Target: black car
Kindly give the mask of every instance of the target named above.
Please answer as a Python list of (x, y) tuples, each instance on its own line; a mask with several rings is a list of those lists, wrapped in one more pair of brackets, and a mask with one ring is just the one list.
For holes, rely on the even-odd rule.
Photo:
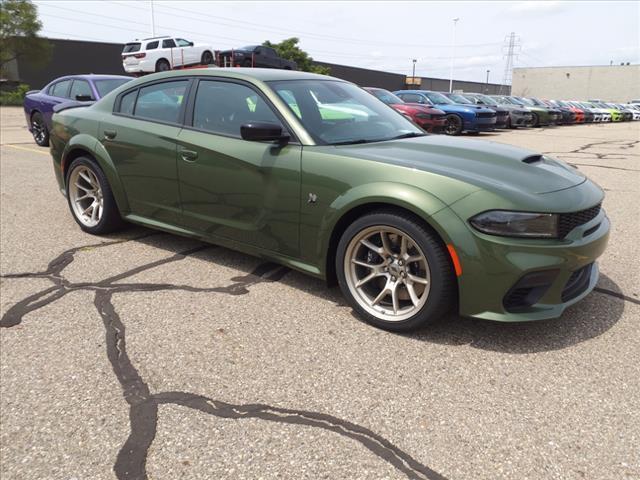
[(297, 66), (295, 62), (281, 58), (273, 48), (260, 45), (247, 46), (237, 49), (222, 51), (218, 52), (219, 66), (224, 67), (248, 67), (275, 68), (291, 70), (296, 70)]

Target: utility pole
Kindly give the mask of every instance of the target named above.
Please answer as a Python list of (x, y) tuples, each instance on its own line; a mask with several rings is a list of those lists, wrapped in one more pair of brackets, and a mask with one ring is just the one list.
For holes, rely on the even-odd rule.
[(155, 29), (154, 10), (154, 0), (150, 0), (151, 10), (151, 27), (152, 37), (155, 37)]
[(510, 85), (512, 80), (512, 73), (514, 62), (514, 57), (517, 57), (516, 48), (519, 52), (520, 45), (521, 46), (519, 37), (516, 36), (515, 32), (511, 32), (505, 39), (506, 46), (502, 47), (507, 49), (505, 66), (502, 83), (499, 94), (503, 94), (503, 91), (506, 85)]
[(452, 93), (453, 89), (453, 84), (454, 64), (456, 44), (456, 28), (457, 22), (461, 19), (457, 17), (453, 19), (453, 32), (452, 53), (451, 57), (450, 78), (449, 93)]
[(412, 60), (413, 64), (412, 77), (415, 78), (415, 71), (417, 59), (414, 59)]
[(487, 70), (486, 73), (487, 74), (486, 78), (486, 82), (485, 93), (488, 93), (489, 89), (488, 84), (489, 86), (489, 78), (490, 70)]

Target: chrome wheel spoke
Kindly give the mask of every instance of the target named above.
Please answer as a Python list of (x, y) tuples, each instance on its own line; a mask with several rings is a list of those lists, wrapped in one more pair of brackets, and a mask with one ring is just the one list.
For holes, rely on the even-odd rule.
[(364, 261), (356, 259), (352, 259), (351, 261), (352, 263), (363, 267), (373, 269), (380, 265), (378, 265), (370, 264)]
[(366, 247), (381, 256), (385, 255), (384, 254), (384, 249), (375, 245), (368, 240), (365, 239), (360, 242)]
[(356, 288), (360, 288), (367, 283), (373, 279), (382, 275), (381, 273), (380, 273), (376, 270), (375, 270), (365, 277), (359, 280), (356, 284)]
[(374, 300), (372, 300), (371, 305), (376, 306), (374, 305), (378, 305), (389, 293), (389, 289), (388, 286), (385, 286)]
[(413, 283), (419, 283), (425, 285), (429, 284), (428, 283), (428, 280), (425, 278), (420, 277), (412, 274), (408, 274), (408, 279)]
[(71, 206), (76, 219), (82, 224), (88, 227), (94, 227), (99, 223), (102, 217), (104, 209), (104, 204), (100, 184), (97, 175), (89, 167), (82, 165), (78, 165), (71, 173), (69, 179), (69, 192)]
[(397, 314), (400, 308), (399, 306), (398, 289), (398, 283), (394, 284), (391, 291), (392, 301), (393, 310), (394, 314)]
[(402, 257), (406, 257), (407, 255), (407, 247), (408, 241), (406, 236), (402, 236), (401, 239), (400, 250), (400, 254)]
[(393, 252), (391, 248), (391, 244), (387, 233), (385, 232), (380, 232), (381, 241), (383, 246), (382, 246), (384, 253), (388, 256), (392, 256)]
[(419, 298), (415, 291), (414, 287), (412, 283), (406, 283), (405, 286), (412, 302), (415, 307), (419, 304)]

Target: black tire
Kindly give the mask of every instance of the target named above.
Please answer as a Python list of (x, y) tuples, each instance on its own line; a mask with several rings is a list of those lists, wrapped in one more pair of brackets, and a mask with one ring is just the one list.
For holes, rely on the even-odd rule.
[(453, 114), (446, 115), (446, 123), (444, 127), (444, 133), (448, 135), (456, 136), (462, 134), (463, 124), (462, 118), (457, 115)]
[(171, 70), (171, 66), (167, 60), (165, 59), (159, 59), (156, 63), (155, 71), (158, 72), (162, 72)]
[[(122, 229), (125, 224), (120, 214), (108, 181), (104, 173), (95, 160), (91, 158), (82, 156), (75, 159), (69, 167), (66, 177), (66, 191), (69, 208), (74, 219), (83, 231), (95, 235), (104, 235)], [(84, 167), (90, 169), (98, 180), (102, 194), (103, 208), (102, 215), (96, 226), (87, 226), (77, 216), (72, 203), (70, 179), (74, 170), (79, 167)]]
[(242, 64), (244, 68), (245, 67), (253, 67), (251, 59), (245, 59)]
[[(416, 220), (412, 215), (402, 211), (391, 209), (383, 209), (362, 216), (351, 224), (343, 234), (338, 244), (335, 262), (338, 282), (343, 294), (360, 317), (374, 326), (386, 330), (398, 332), (404, 332), (420, 328), (441, 317), (454, 307), (456, 302), (457, 288), (455, 276), (448, 252), (436, 234)], [(366, 229), (375, 226), (391, 227), (400, 231), (407, 235), (419, 246), (427, 260), (430, 274), (430, 289), (427, 295), (426, 302), (413, 316), (399, 321), (389, 321), (375, 316), (363, 308), (359, 302), (353, 295), (349, 287), (345, 272), (345, 258), (349, 244), (359, 234)]]
[(539, 127), (540, 125), (539, 115), (534, 112), (532, 115), (533, 120), (532, 121), (532, 126), (535, 127)]
[(34, 140), (36, 144), (40, 146), (45, 147), (49, 146), (49, 132), (45, 122), (44, 118), (40, 112), (34, 112), (31, 117), (31, 129)]
[(201, 64), (204, 65), (211, 65), (213, 62), (213, 57), (214, 59), (212, 52), (208, 51), (204, 51), (202, 55)]
[(507, 118), (506, 129), (514, 129), (517, 128), (513, 126), (512, 123), (510, 115)]

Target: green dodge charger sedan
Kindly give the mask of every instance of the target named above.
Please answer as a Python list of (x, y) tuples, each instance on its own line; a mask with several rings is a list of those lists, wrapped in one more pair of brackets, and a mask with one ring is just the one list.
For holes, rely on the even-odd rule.
[(207, 241), (267, 258), (338, 285), (355, 310), (372, 325), (401, 332), (417, 328), (454, 309), (461, 315), (500, 321), (524, 321), (558, 317), (564, 309), (590, 293), (599, 278), (596, 260), (606, 248), (610, 225), (602, 207), (603, 191), (572, 166), (544, 155), (503, 144), (428, 135), (387, 105), (352, 83), (321, 75), (268, 69), (210, 69), (158, 73), (129, 82), (90, 106), (60, 108), (54, 116), (51, 143), (55, 175), (77, 224), (87, 233), (102, 234), (118, 229), (125, 221)]

